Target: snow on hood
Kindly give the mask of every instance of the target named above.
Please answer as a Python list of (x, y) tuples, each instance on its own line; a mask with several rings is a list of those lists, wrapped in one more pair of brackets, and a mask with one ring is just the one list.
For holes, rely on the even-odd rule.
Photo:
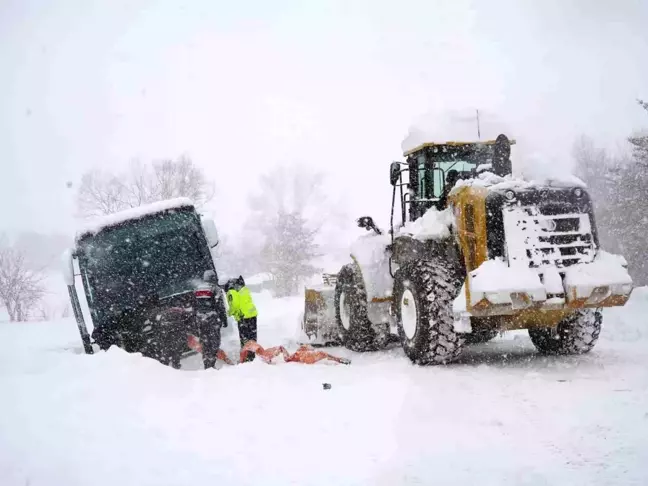
[(423, 241), (433, 239), (437, 240), (446, 238), (451, 235), (451, 227), (454, 220), (452, 212), (450, 208), (439, 211), (435, 208), (429, 208), (421, 218), (407, 223), (399, 230), (399, 235), (406, 235)]
[(547, 151), (536, 151), (520, 153), (514, 164), (515, 168), (525, 180), (556, 187), (585, 187), (585, 183), (577, 177), (572, 174), (573, 163), (570, 159), (553, 155)]
[(191, 207), (195, 206), (189, 198), (177, 198), (160, 201), (145, 205), (140, 206), (97, 218), (85, 224), (78, 229), (77, 234), (77, 239), (81, 236), (87, 234), (95, 234), (108, 227), (117, 225), (126, 221), (138, 219), (148, 215), (154, 214), (168, 210), (183, 207)]
[(510, 175), (502, 177), (488, 171), (483, 171), (474, 178), (466, 180), (458, 180), (450, 194), (456, 193), (461, 187), (472, 186), (488, 188), (489, 190), (500, 191), (510, 189), (516, 190), (525, 189), (531, 189), (541, 187), (566, 188), (576, 187), (587, 188), (586, 184), (580, 179), (570, 174), (565, 174), (561, 177), (555, 177), (538, 180), (528, 180)]
[(479, 110), (480, 136), (477, 130), (477, 110), (470, 108), (447, 110), (433, 112), (429, 112), (422, 116), (411, 125), (408, 133), (401, 145), (403, 153), (413, 149), (425, 143), (442, 143), (450, 141), (458, 141), (471, 142), (481, 140), (493, 140), (503, 133), (510, 139), (515, 138), (507, 126), (493, 114)]

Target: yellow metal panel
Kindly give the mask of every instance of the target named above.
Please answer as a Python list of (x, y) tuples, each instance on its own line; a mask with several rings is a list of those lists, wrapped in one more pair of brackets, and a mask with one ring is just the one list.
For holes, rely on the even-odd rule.
[[(414, 153), (429, 147), (442, 146), (451, 146), (458, 147), (456, 146), (475, 145), (494, 145), (496, 141), (494, 140), (488, 140), (486, 141), (479, 141), (465, 142), (459, 141), (437, 142), (432, 142), (424, 143), (412, 149), (405, 151), (403, 155), (406, 157)], [(510, 145), (514, 145), (517, 143), (515, 139), (509, 141)]]
[[(460, 245), (465, 267), (468, 272), (477, 268), (487, 259), (486, 199), (488, 191), (485, 187), (464, 186), (452, 193), (449, 198), (449, 203), (452, 205), (457, 226)], [(467, 310), (470, 311), (470, 287), (466, 284), (466, 292)]]
[(483, 263), (487, 258), (486, 203), (487, 189), (482, 187), (465, 186), (460, 188), (449, 197), (449, 201), (453, 208), (462, 250), (467, 270), (473, 270)]

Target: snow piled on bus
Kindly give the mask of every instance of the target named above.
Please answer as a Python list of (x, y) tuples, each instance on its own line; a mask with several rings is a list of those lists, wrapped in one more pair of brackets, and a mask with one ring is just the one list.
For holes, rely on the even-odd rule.
[(150, 215), (173, 209), (177, 209), (183, 207), (193, 207), (194, 203), (189, 198), (181, 197), (156, 202), (114, 213), (94, 219), (82, 225), (77, 232), (77, 240), (81, 237), (87, 234), (95, 234), (108, 227), (115, 226), (127, 221), (138, 219)]

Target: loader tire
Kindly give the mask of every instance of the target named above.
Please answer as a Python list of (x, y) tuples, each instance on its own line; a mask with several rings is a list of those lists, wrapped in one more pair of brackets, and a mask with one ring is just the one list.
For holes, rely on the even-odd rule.
[(461, 287), (461, 280), (443, 262), (417, 261), (403, 267), (395, 274), (394, 293), (394, 307), (399, 333), (404, 351), (413, 363), (421, 365), (447, 364), (457, 359), (463, 349), (465, 336), (454, 331), (453, 302)]
[(367, 296), (362, 276), (353, 264), (343, 266), (339, 273), (335, 291), (334, 303), (338, 330), (342, 344), (349, 349), (360, 352), (374, 351), (380, 348), (382, 344), (368, 317), (367, 308)]
[(602, 314), (600, 309), (582, 309), (562, 320), (555, 330), (550, 328), (529, 328), (528, 333), (534, 345), (541, 353), (565, 355), (583, 354), (592, 350), (598, 340), (602, 326)]

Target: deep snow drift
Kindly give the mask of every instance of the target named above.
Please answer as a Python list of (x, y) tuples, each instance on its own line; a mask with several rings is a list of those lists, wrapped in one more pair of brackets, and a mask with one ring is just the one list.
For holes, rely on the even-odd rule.
[[(648, 484), (648, 330), (644, 327), (648, 310), (648, 288), (637, 289), (626, 308), (606, 310), (603, 336), (592, 354), (579, 357), (546, 357), (537, 355), (524, 332), (513, 333), (485, 345), (469, 348), (460, 362), (446, 367), (415, 367), (398, 348), (382, 353), (356, 354), (339, 348), (330, 351), (353, 359), (351, 366), (252, 363), (208, 372), (197, 369), (199, 360), (191, 357), (180, 372), (117, 349), (91, 356), (84, 355), (73, 321), (0, 326), (0, 484), (4, 486), (149, 485), (424, 484), (537, 485), (560, 484)], [(260, 314), (260, 342), (265, 345), (285, 344), (293, 351), (296, 321), (304, 303), (301, 298), (273, 300), (265, 294), (256, 296)], [(236, 332), (229, 327), (225, 347), (228, 352), (236, 351)], [(331, 383), (331, 390), (323, 390), (322, 383)]]

